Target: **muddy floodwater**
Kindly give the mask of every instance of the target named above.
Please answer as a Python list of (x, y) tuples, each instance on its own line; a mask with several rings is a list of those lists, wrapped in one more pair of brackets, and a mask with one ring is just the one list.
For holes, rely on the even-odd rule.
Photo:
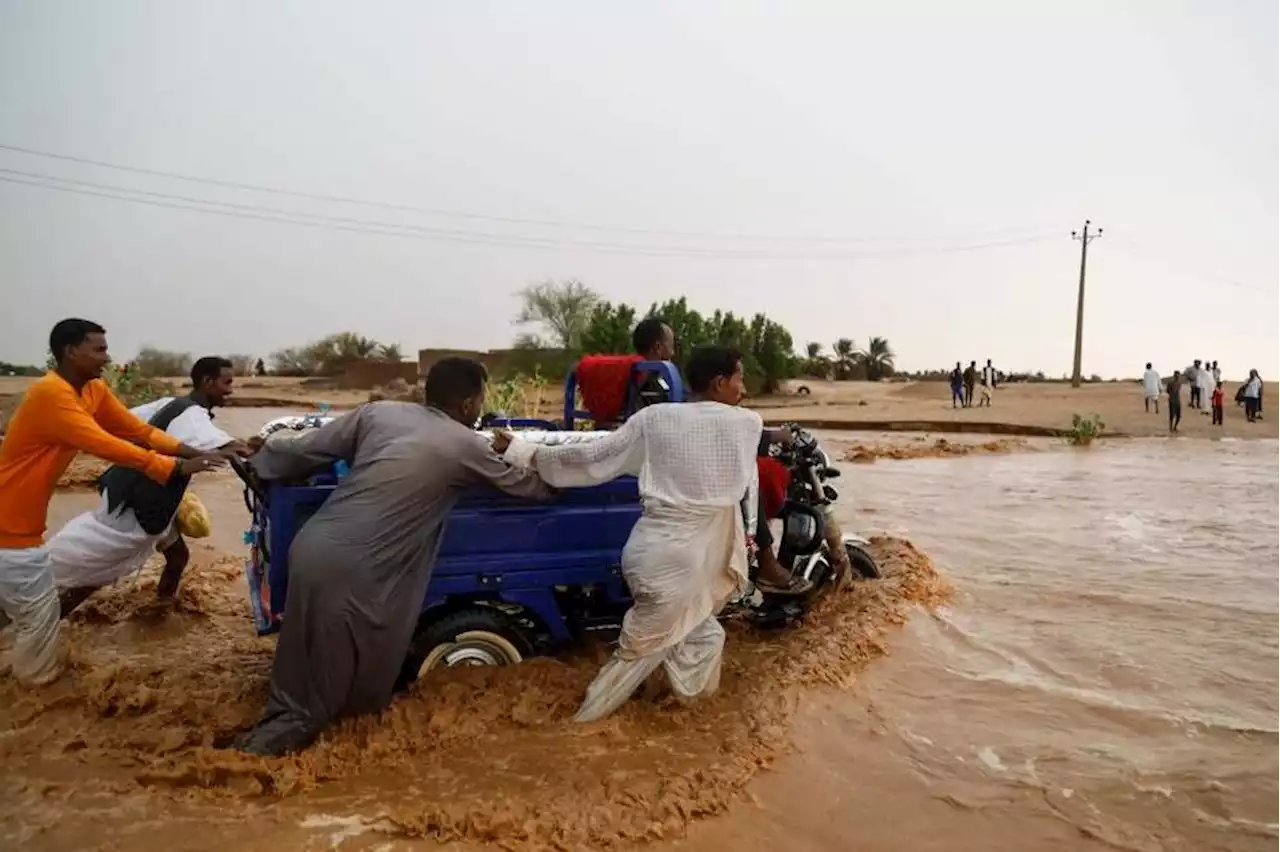
[[(245, 514), (231, 477), (206, 478), (197, 487), (214, 516), (215, 535), (198, 545), (176, 611), (151, 605), (155, 577), (149, 571), (95, 597), (66, 625), (74, 670), (64, 681), (32, 693), (0, 680), (0, 849), (526, 849), (953, 850), (1274, 850), (1277, 818), (1277, 443), (1143, 440), (1110, 442), (1081, 453), (1045, 443), (1029, 450), (841, 465), (845, 525), (874, 534), (888, 577), (829, 600), (800, 628), (766, 637), (731, 628), (723, 691), (711, 701), (686, 707), (642, 698), (602, 723), (575, 727), (567, 721), (606, 649), (594, 648), (513, 668), (435, 672), (380, 717), (349, 721), (303, 756), (272, 762), (213, 749), (220, 738), (251, 723), (264, 698), (273, 640), (254, 637), (244, 601), (237, 545)], [(93, 502), (90, 494), (60, 495), (52, 513), (55, 525)]]

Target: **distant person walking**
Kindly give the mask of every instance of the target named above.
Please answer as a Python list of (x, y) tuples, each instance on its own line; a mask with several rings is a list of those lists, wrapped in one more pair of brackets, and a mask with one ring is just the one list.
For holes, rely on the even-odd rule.
[(1144, 411), (1149, 413), (1154, 409), (1155, 413), (1159, 414), (1159, 401), (1161, 390), (1161, 377), (1158, 371), (1153, 369), (1153, 364), (1148, 362), (1143, 375)]
[(1211, 371), (1213, 382), (1215, 386), (1222, 381), (1221, 371), (1219, 368), (1218, 362), (1216, 360), (1212, 362)]
[(1197, 358), (1191, 367), (1187, 369), (1184, 376), (1189, 386), (1189, 406), (1194, 409), (1202, 407), (1202, 401), (1200, 392), (1201, 384), (1201, 361)]
[(996, 372), (989, 358), (981, 374), (981, 388), (980, 405), (991, 407), (992, 399), (997, 380)]
[(1199, 390), (1201, 407), (1203, 407), (1205, 402), (1210, 400), (1216, 384), (1211, 369), (1211, 362), (1206, 359), (1203, 364), (1198, 376), (1198, 386)]
[(1223, 426), (1224, 412), (1223, 406), (1224, 400), (1224, 393), (1223, 384), (1219, 381), (1216, 385), (1212, 393), (1211, 399), (1212, 413), (1212, 425), (1219, 426)]
[(973, 395), (977, 376), (976, 361), (971, 361), (970, 365), (965, 369), (963, 374), (965, 391), (965, 407), (971, 407), (973, 402)]
[(1180, 423), (1182, 410), (1181, 397), (1181, 386), (1183, 382), (1183, 375), (1176, 372), (1166, 385), (1166, 389), (1169, 398), (1168, 403), (1169, 430), (1171, 434), (1176, 434)]
[(955, 368), (950, 375), (950, 385), (952, 397), (953, 409), (960, 407), (965, 407), (964, 386), (964, 380), (961, 362), (956, 362)]
[(1242, 391), (1244, 401), (1247, 421), (1251, 423), (1257, 420), (1262, 390), (1262, 382), (1256, 369), (1252, 369)]

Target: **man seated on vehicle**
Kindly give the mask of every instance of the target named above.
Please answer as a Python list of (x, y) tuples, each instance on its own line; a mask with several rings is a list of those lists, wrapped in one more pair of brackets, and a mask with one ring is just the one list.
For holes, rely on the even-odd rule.
[[(118, 465), (109, 469), (100, 480), (101, 502), (96, 510), (81, 514), (66, 524), (49, 542), (48, 550), (60, 596), (62, 617), (66, 617), (95, 590), (125, 576), (141, 567), (153, 551), (163, 555), (165, 564), (156, 593), (162, 599), (173, 598), (191, 554), (175, 525), (175, 515), (189, 481), (182, 477), (164, 486), (151, 486), (140, 473)], [(214, 425), (212, 409), (223, 405), (232, 392), (234, 377), (232, 361), (215, 355), (199, 358), (191, 368), (192, 392), (182, 397), (165, 397), (130, 410), (137, 418), (202, 452), (249, 453), (246, 446)]]
[[(752, 537), (757, 548), (756, 554), (757, 572), (752, 579), (761, 591), (776, 595), (797, 596), (808, 593), (813, 587), (809, 581), (795, 577), (780, 563), (774, 550), (769, 521), (781, 509), (782, 501), (777, 501), (774, 514), (766, 511), (775, 505), (773, 500), (767, 507), (765, 497), (767, 489), (766, 485), (760, 489), (756, 509), (756, 522)], [(633, 331), (633, 348), (644, 361), (668, 361), (675, 355), (675, 337), (671, 327), (655, 316), (640, 321)], [(762, 475), (777, 474), (768, 460), (771, 446), (776, 444), (789, 445), (792, 436), (790, 430), (785, 428), (763, 428), (758, 450), (758, 466)], [(670, 401), (670, 389), (659, 374), (645, 373), (637, 393), (638, 408)], [(777, 476), (769, 476), (769, 485), (774, 482)]]
[(742, 354), (721, 346), (694, 349), (685, 374), (697, 401), (645, 407), (604, 438), (587, 443), (542, 446), (520, 440), (505, 431), (495, 435), (494, 446), (514, 463), (531, 467), (555, 487), (590, 486), (628, 474), (638, 476), (642, 511), (622, 553), (622, 572), (635, 601), (624, 617), (617, 651), (592, 682), (575, 720), (590, 721), (610, 715), (658, 666), (663, 667), (674, 691), (683, 698), (711, 694), (718, 686), (725, 633), (715, 617), (727, 600), (741, 594), (747, 583), (747, 556), (741, 501), (756, 498), (756, 457), (762, 426), (759, 414), (737, 406), (743, 396)]
[(432, 366), (425, 381), (425, 404), (384, 401), (368, 403), (312, 432), (268, 440), (250, 462), (263, 479), (284, 479), (306, 475), (321, 466), (343, 460), (350, 469), (329, 498), (297, 534), (289, 551), (289, 590), (274, 660), (266, 712), (259, 725), (235, 742), (239, 750), (262, 755), (278, 755), (306, 747), (338, 717), (378, 711), (388, 706), (422, 608), (444, 523), (463, 488), (485, 482), (518, 497), (545, 499), (553, 492), (530, 470), (509, 466), (472, 427), (483, 409), (486, 371), (477, 361), (446, 357)]
[[(639, 322), (633, 331), (632, 340), (634, 351), (645, 361), (671, 361), (675, 356), (675, 339), (673, 329), (659, 318), (647, 317)], [(640, 380), (640, 385), (636, 394), (637, 408), (670, 400), (670, 389), (662, 377), (655, 373), (645, 373)]]

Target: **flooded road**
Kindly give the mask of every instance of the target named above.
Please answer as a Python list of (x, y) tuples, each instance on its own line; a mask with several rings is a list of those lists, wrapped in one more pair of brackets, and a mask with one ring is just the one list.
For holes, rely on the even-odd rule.
[[(935, 617), (912, 618), (886, 660), (872, 667), (858, 684), (864, 708), (842, 699), (825, 712), (882, 735), (881, 746), (853, 751), (841, 774), (855, 784), (868, 760), (907, 782), (904, 801), (878, 797), (880, 806), (903, 816), (923, 799), (958, 813), (973, 833), (953, 846), (929, 844), (927, 837), (957, 820), (907, 829), (914, 840), (901, 848), (1001, 848), (997, 835), (1020, 824), (1047, 847), (1062, 822), (1079, 832), (1064, 848), (1179, 849), (1275, 849), (1277, 810), (1277, 443), (1149, 440), (1107, 443), (1086, 451), (1054, 451), (843, 468), (859, 528), (903, 535), (927, 551), (956, 587), (955, 601)], [(870, 849), (890, 849), (902, 830), (874, 831), (884, 843), (867, 842), (867, 826), (844, 825)], [(805, 734), (816, 753), (839, 748), (828, 724)]]
[[(893, 578), (776, 642), (731, 633), (725, 691), (710, 704), (688, 709), (633, 703), (615, 721), (588, 731), (565, 722), (596, 664), (595, 657), (444, 676), (377, 719), (346, 725), (332, 741), (289, 763), (236, 762), (202, 746), (211, 735), (250, 723), (260, 703), (272, 642), (251, 636), (233, 560), (244, 512), (233, 478), (202, 479), (197, 489), (213, 512), (216, 533), (195, 555), (212, 565), (187, 580), (181, 611), (157, 621), (145, 612), (151, 577), (107, 594), (69, 629), (80, 663), (74, 678), (31, 699), (6, 688), (0, 696), (0, 762), (23, 770), (5, 775), (0, 839), (32, 849), (313, 849), (481, 849), (480, 837), (522, 849), (620, 847), (765, 850), (1274, 850), (1277, 818), (1277, 444), (1273, 442), (1149, 441), (1112, 442), (1081, 452), (1036, 442), (1023, 452), (842, 465), (842, 515), (847, 527), (911, 539), (955, 586), (949, 604), (930, 615), (913, 601), (940, 601), (931, 573), (909, 549), (882, 543)], [(88, 495), (69, 495), (55, 504), (54, 522), (65, 520)], [(572, 833), (563, 815), (574, 814), (604, 832)]]

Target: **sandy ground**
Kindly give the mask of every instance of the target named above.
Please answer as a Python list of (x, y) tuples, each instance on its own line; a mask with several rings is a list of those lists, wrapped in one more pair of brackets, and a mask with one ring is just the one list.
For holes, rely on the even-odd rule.
[[(1001, 424), (1068, 429), (1074, 414), (1101, 416), (1107, 431), (1132, 436), (1159, 436), (1168, 434), (1165, 400), (1161, 399), (1161, 415), (1144, 413), (1141, 389), (1135, 383), (1105, 383), (1085, 385), (1075, 390), (1066, 384), (1014, 384), (997, 389), (992, 408), (952, 409), (948, 385), (940, 382), (897, 383), (835, 382), (804, 382), (812, 393), (802, 402), (798, 396), (769, 398), (757, 402), (767, 421), (818, 420), (849, 424), (925, 424), (911, 431), (983, 431), (980, 424)], [(1243, 409), (1227, 403), (1224, 427), (1211, 427), (1209, 413), (1189, 409), (1184, 397), (1180, 434), (1184, 437), (1278, 438), (1277, 416), (1268, 404), (1267, 419), (1251, 425), (1245, 420)], [(1276, 384), (1268, 383), (1263, 395), (1266, 403), (1276, 399)], [(1226, 398), (1231, 401), (1239, 384), (1226, 385)]]
[[(992, 408), (952, 409), (947, 384), (940, 382), (894, 383), (802, 381), (788, 382), (788, 393), (747, 401), (770, 422), (797, 420), (837, 428), (950, 432), (1003, 432), (1025, 427), (1044, 429), (1068, 429), (1074, 414), (1101, 416), (1108, 432), (1132, 436), (1168, 435), (1163, 398), (1160, 415), (1144, 413), (1141, 389), (1133, 382), (1089, 384), (1075, 390), (1067, 385), (1049, 383), (1009, 385), (997, 390)], [(368, 391), (327, 389), (310, 380), (264, 377), (239, 380), (235, 405), (263, 407), (314, 406), (322, 401), (338, 408), (355, 406), (368, 399)], [(1212, 427), (1208, 411), (1191, 410), (1184, 399), (1181, 436), (1192, 438), (1280, 438), (1280, 416), (1268, 405), (1267, 419), (1249, 425), (1241, 408), (1231, 402), (1239, 384), (1228, 382), (1225, 426)], [(0, 377), (0, 410), (27, 386), (31, 379)], [(548, 391), (539, 416), (559, 418), (558, 393)], [(1278, 400), (1276, 383), (1267, 383), (1263, 401)], [(802, 385), (810, 390), (807, 396), (794, 392)]]

